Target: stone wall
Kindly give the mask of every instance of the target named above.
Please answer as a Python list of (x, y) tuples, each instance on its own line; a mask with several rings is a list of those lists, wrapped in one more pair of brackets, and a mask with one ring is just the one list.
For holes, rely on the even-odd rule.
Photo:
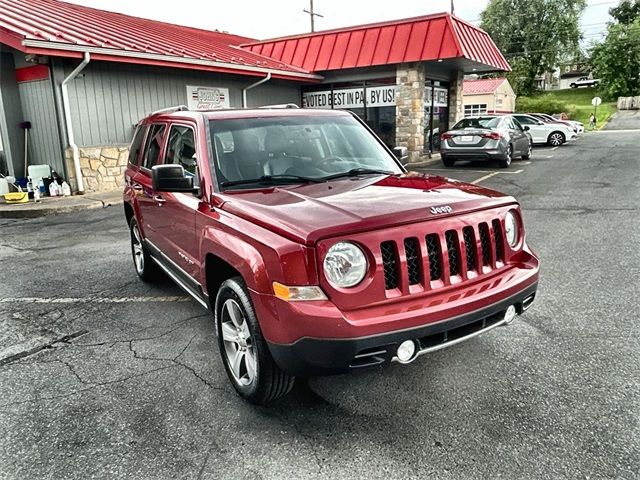
[[(84, 188), (86, 193), (95, 192), (100, 192), (118, 190), (123, 187), (124, 179), (124, 171), (126, 167), (128, 159), (128, 146), (124, 145), (114, 145), (114, 146), (80, 147), (80, 164), (84, 182)], [(72, 151), (69, 147), (66, 151), (66, 162), (70, 185), (73, 191), (77, 191), (77, 184), (75, 176), (75, 169), (72, 155)]]
[(396, 145), (408, 147), (409, 153), (409, 163), (419, 162), (423, 154), (425, 117), (424, 113), (425, 91), (425, 76), (424, 65), (420, 63), (398, 64), (396, 75), (397, 88), (396, 93)]
[(452, 127), (458, 121), (464, 117), (463, 83), (464, 75), (463, 71), (459, 71), (453, 74), (456, 75), (451, 79), (449, 93), (449, 126)]

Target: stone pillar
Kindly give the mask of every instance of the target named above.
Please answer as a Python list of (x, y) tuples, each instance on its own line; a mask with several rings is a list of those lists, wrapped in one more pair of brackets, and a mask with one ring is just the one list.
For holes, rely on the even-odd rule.
[[(128, 159), (128, 146), (122, 145), (112, 145), (114, 146), (80, 147), (80, 165), (84, 181), (85, 191), (87, 193), (119, 190), (124, 186), (124, 171), (126, 167)], [(77, 191), (77, 186), (71, 148), (68, 148), (65, 153), (65, 158), (69, 175), (68, 181), (73, 191)]]
[(449, 96), (449, 129), (458, 121), (464, 117), (463, 90), (463, 84), (464, 74), (461, 70), (454, 73), (450, 83)]
[(425, 91), (425, 72), (423, 63), (410, 63), (397, 65), (396, 110), (396, 146), (405, 146), (409, 151), (409, 163), (418, 162), (424, 153), (424, 133), (425, 119), (424, 113)]

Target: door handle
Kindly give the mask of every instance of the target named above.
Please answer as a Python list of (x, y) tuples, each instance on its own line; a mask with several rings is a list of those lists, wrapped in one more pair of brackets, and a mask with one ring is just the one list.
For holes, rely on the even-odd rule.
[(143, 189), (142, 185), (136, 183), (132, 185), (132, 189), (135, 191), (139, 192), (143, 190)]
[(166, 199), (164, 199), (161, 195), (157, 194), (153, 196), (153, 200), (160, 206), (162, 206), (165, 202), (166, 204)]

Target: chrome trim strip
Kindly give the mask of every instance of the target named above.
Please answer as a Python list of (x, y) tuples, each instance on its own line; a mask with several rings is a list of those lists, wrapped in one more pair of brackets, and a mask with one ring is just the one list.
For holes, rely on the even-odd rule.
[(189, 287), (164, 265), (162, 263), (160, 260), (152, 256), (151, 257), (153, 261), (179, 286), (187, 293), (191, 296), (206, 309), (208, 310), (209, 308), (206, 302), (201, 298)]
[[(429, 353), (453, 346), (475, 337), (491, 330), (506, 323), (506, 319), (503, 319), (490, 326), (460, 338), (437, 345), (423, 349), (419, 350), (415, 356), (414, 359), (424, 354)], [(402, 363), (395, 355), (391, 361), (394, 362)]]
[[(209, 307), (205, 300), (195, 291), (166, 266), (163, 262), (152, 254), (150, 256), (159, 267), (187, 293), (200, 303), (208, 311)], [(195, 284), (201, 288), (202, 288), (201, 284), (194, 279), (178, 265), (173, 261), (148, 239), (144, 239), (144, 242), (150, 246), (154, 252), (158, 252), (162, 256), (164, 260), (171, 264), (174, 268), (182, 273), (186, 277), (192, 279)]]

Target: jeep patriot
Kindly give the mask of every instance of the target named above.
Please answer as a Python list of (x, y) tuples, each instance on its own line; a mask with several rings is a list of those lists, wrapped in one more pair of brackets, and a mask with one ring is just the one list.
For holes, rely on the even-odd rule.
[(143, 281), (154, 281), (163, 271), (212, 314), (223, 365), (237, 393), (251, 403), (264, 404), (287, 394), (295, 378), (348, 372), (391, 362), (410, 363), (421, 355), (454, 345), (514, 320), (530, 306), (536, 294), (539, 261), (526, 244), (522, 214), (516, 199), (483, 187), (432, 175), (406, 171), (397, 157), (402, 148), (391, 150), (356, 116), (346, 111), (273, 108), (197, 112), (178, 107), (153, 113), (138, 124), (130, 149), (129, 163), (125, 173), (124, 208), (131, 235), (131, 248), (136, 272)]

